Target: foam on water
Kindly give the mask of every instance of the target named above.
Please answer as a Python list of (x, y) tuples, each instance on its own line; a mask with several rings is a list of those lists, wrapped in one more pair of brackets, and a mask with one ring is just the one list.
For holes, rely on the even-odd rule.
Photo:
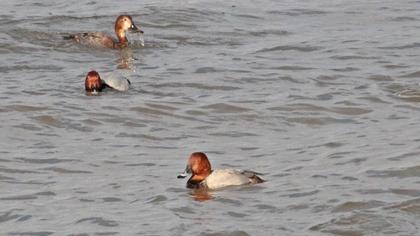
[(144, 35), (140, 33), (138, 35), (138, 40), (140, 43), (140, 45), (144, 47), (145, 46)]
[(131, 45), (135, 47), (135, 48), (140, 47), (138, 46), (144, 47), (145, 43), (144, 38), (144, 34), (142, 33), (127, 33), (127, 37)]

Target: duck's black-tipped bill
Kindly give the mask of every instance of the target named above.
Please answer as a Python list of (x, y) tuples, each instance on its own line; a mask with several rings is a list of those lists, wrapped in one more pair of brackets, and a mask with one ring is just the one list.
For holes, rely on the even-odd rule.
[(183, 173), (177, 176), (177, 178), (184, 178), (188, 176), (188, 174), (191, 174), (192, 173), (191, 168), (189, 165), (187, 165)]
[(140, 29), (134, 24), (132, 24), (129, 30), (131, 32), (139, 33), (143, 34), (144, 32), (144, 31)]
[(176, 177), (179, 179), (183, 179), (187, 177), (188, 176), (184, 173), (180, 174)]

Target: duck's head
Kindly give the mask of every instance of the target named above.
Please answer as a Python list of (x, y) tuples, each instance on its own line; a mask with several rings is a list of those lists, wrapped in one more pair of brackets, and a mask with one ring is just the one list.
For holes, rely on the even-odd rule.
[(101, 92), (105, 85), (103, 81), (101, 79), (97, 71), (91, 71), (86, 75), (85, 84), (85, 90), (88, 92)]
[(141, 33), (144, 33), (143, 30), (142, 30), (135, 25), (133, 21), (131, 16), (127, 15), (121, 15), (117, 17), (115, 24), (115, 31), (120, 42), (122, 43), (127, 41), (125, 34), (126, 31)]
[(192, 174), (193, 178), (196, 177), (196, 179), (200, 178), (201, 179), (205, 179), (211, 172), (211, 165), (205, 153), (201, 152), (195, 152), (190, 155), (185, 171), (182, 174), (178, 175), (178, 178), (185, 178), (188, 174)]

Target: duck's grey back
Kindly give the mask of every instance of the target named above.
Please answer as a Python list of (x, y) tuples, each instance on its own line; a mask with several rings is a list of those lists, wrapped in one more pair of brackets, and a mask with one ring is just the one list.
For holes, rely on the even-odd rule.
[(130, 82), (125, 76), (118, 72), (108, 72), (110, 73), (105, 73), (102, 79), (108, 86), (116, 90), (121, 91), (126, 91), (129, 89), (130, 83)]

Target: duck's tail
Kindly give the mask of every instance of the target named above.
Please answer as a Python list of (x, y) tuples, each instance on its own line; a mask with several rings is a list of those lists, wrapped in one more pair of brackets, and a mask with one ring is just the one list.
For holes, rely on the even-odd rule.
[(266, 181), (264, 180), (258, 176), (256, 175), (255, 175), (250, 178), (250, 179), (252, 183), (262, 183)]
[(256, 183), (262, 183), (266, 181), (264, 180), (260, 177), (257, 175), (263, 175), (263, 174), (252, 171), (246, 170), (242, 172), (244, 173), (242, 174), (244, 174), (249, 178), (251, 183), (255, 184)]
[(63, 39), (66, 40), (71, 40), (76, 38), (76, 36), (74, 35), (70, 35), (72, 34), (63, 36)]

